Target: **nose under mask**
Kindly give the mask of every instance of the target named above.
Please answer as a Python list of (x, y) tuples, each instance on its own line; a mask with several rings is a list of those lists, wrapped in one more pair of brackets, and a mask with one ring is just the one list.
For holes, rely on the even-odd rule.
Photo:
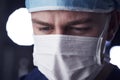
[(35, 43), (33, 56), (34, 58), (34, 65), (36, 65), (41, 72), (50, 80), (93, 80), (100, 70), (101, 70), (102, 66), (100, 62), (101, 62), (100, 57), (100, 51), (96, 48), (100, 48), (101, 47), (100, 43), (102, 42), (102, 39), (93, 37), (82, 37), (78, 36), (62, 35), (44, 35), (42, 36), (34, 36)]
[(110, 20), (110, 16), (108, 16), (107, 21), (105, 25), (104, 29), (100, 36), (101, 37), (85, 37), (81, 36), (63, 35), (34, 35), (34, 50), (33, 55), (34, 65), (38, 67), (39, 71), (40, 71), (50, 80), (93, 80), (100, 71), (104, 65), (102, 64), (101, 63), (101, 48), (103, 40), (103, 36), (107, 30), (109, 21)]

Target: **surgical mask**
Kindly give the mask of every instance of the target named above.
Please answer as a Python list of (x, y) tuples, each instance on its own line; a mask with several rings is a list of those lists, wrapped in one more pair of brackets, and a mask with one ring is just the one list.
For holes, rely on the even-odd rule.
[(101, 45), (100, 44), (102, 39), (91, 37), (81, 37), (77, 36), (63, 35), (44, 35), (40, 36), (34, 36), (35, 42), (33, 58), (34, 56), (34, 65), (36, 65), (41, 72), (50, 80), (93, 80), (94, 77), (95, 79), (96, 74), (101, 70), (102, 66), (99, 62), (100, 62), (100, 54), (97, 48), (101, 47)]
[(100, 56), (102, 52), (101, 51), (101, 46), (103, 38), (103, 34), (106, 30), (105, 28), (100, 37), (91, 37), (81, 36), (63, 35), (34, 35), (34, 54), (33, 52), (34, 65), (38, 67), (39, 71), (43, 73), (49, 80), (93, 80), (100, 71), (101, 70), (103, 66), (101, 63), (101, 56)]

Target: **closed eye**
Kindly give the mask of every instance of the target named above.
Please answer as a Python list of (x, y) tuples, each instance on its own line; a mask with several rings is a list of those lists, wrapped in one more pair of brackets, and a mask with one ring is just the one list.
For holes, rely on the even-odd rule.
[(39, 30), (42, 31), (48, 31), (53, 29), (54, 28), (49, 26), (45, 26), (43, 27), (39, 27)]
[(91, 29), (91, 27), (71, 27), (73, 26), (69, 27), (70, 30), (81, 31), (87, 31)]
[(91, 30), (92, 32), (92, 27), (82, 27), (76, 26), (78, 27), (74, 26), (69, 26), (68, 28), (67, 26), (66, 32), (69, 34), (80, 35), (84, 35), (90, 32)]
[(47, 34), (51, 33), (54, 29), (54, 27), (50, 26), (44, 26), (42, 27), (38, 27), (39, 32), (46, 34)]
[(85, 31), (89, 30), (91, 28), (89, 27), (82, 28), (74, 27), (70, 27), (70, 29), (72, 29), (82, 31), (82, 30)]

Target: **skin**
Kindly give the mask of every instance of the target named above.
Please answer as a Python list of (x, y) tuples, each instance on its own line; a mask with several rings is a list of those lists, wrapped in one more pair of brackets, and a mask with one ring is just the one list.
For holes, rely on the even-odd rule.
[[(83, 12), (67, 11), (41, 11), (39, 12), (33, 12), (31, 13), (32, 17), (33, 31), (35, 35), (49, 35), (54, 34), (68, 35), (81, 36), (98, 37), (100, 36), (104, 29), (105, 29), (105, 24), (109, 24), (106, 27), (108, 27), (106, 32), (103, 36), (103, 40), (102, 47), (101, 51), (103, 51), (104, 45), (106, 40), (111, 40), (113, 37), (119, 26), (120, 22), (120, 21), (118, 17), (116, 12), (112, 12), (108, 14), (109, 13), (97, 13)], [(103, 78), (107, 78), (107, 77), (112, 70), (109, 64), (103, 62), (103, 59), (104, 57), (101, 53), (101, 59), (102, 61), (105, 65), (103, 69), (100, 73), (96, 78), (95, 80), (101, 80), (98, 78), (104, 77), (100, 75), (103, 75), (103, 73), (105, 77)], [(111, 17), (108, 21), (108, 17), (110, 15)], [(103, 71), (106, 70), (107, 70), (107, 73)], [(120, 18), (120, 15), (119, 16)]]
[(81, 36), (85, 36), (98, 37), (101, 33), (103, 30), (104, 29), (107, 17), (107, 14), (93, 13), (83, 12), (67, 11), (39, 11), (41, 12), (36, 12), (32, 13), (32, 17), (33, 29), (35, 35), (44, 35), (57, 34), (70, 35)]

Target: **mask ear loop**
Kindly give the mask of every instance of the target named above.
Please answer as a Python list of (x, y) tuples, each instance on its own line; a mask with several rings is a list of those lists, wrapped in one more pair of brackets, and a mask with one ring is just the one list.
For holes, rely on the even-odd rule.
[[(97, 63), (100, 65), (102, 65), (102, 57), (104, 52), (106, 48), (106, 47), (105, 45), (102, 52), (101, 49), (102, 51), (102, 47), (103, 37), (104, 35), (107, 31), (109, 24), (111, 16), (109, 15), (107, 18), (104, 29), (103, 30), (103, 31), (100, 36), (98, 40), (96, 51), (96, 55)], [(102, 55), (101, 56), (101, 54), (102, 54)]]
[(106, 41), (105, 44), (103, 51), (103, 60), (109, 63), (111, 59), (109, 56), (109, 50), (108, 52), (109, 49), (108, 44), (110, 47), (110, 42)]

